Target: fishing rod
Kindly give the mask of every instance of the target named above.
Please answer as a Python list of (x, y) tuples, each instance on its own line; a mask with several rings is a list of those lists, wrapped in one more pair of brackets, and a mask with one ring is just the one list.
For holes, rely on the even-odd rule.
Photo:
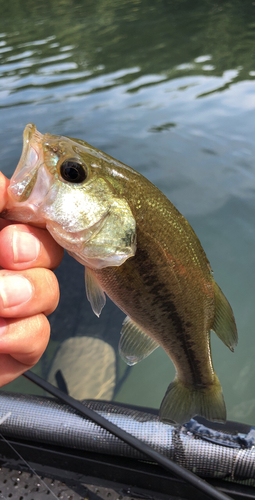
[(86, 407), (79, 401), (66, 394), (48, 382), (29, 370), (22, 375), (49, 393), (56, 397), (76, 410), (84, 417), (88, 418), (96, 423), (129, 445), (145, 455), (146, 455), (155, 462), (159, 464), (166, 470), (171, 472), (176, 476), (191, 484), (200, 491), (204, 493), (211, 498), (215, 500), (233, 500), (229, 496), (221, 492), (201, 478), (162, 455), (149, 446), (109, 421), (94, 411)]

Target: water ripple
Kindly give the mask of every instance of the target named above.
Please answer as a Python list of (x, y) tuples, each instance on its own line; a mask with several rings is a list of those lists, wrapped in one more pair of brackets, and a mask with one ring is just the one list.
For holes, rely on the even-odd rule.
[(39, 40), (35, 40), (28, 42), (22, 43), (18, 45), (18, 49), (19, 48), (34, 46), (38, 46), (47, 44), (50, 41), (54, 40), (57, 37), (53, 36), (50, 36), (44, 39)]
[(35, 52), (30, 50), (31, 51), (27, 50), (29, 51), (26, 51), (22, 53), (8, 57), (6, 60), (9, 61), (14, 61), (20, 59), (26, 59), (26, 58), (31, 56), (36, 53)]

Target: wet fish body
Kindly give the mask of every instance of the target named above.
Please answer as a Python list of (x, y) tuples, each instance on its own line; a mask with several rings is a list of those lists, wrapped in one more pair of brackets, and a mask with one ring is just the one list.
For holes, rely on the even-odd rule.
[(198, 414), (210, 420), (226, 421), (226, 410), (220, 384), (212, 364), (210, 350), (210, 330), (214, 330), (224, 343), (232, 350), (238, 341), (234, 317), (230, 305), (213, 278), (209, 263), (200, 242), (188, 222), (159, 190), (139, 173), (80, 140), (39, 133), (33, 124), (25, 128), (23, 152), (18, 166), (11, 180), (9, 191), (9, 203), (3, 217), (10, 219), (45, 226), (60, 245), (85, 266), (86, 290), (94, 312), (99, 315), (105, 302), (105, 292), (127, 315), (122, 328), (119, 350), (123, 359), (131, 365), (145, 358), (160, 345), (174, 362), (177, 376), (169, 386), (160, 408), (160, 419), (166, 422), (183, 423)]

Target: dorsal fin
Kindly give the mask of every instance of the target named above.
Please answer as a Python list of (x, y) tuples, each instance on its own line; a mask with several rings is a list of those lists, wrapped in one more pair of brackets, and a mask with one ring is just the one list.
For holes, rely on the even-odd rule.
[(86, 267), (85, 268), (85, 285), (87, 297), (91, 305), (93, 312), (99, 317), (104, 306), (106, 302), (105, 294), (102, 288), (95, 275), (91, 270), (90, 268)]
[(141, 330), (139, 326), (128, 317), (126, 317), (123, 323), (119, 345), (119, 353), (122, 358), (127, 364), (131, 366), (135, 364), (150, 355), (159, 345), (158, 343)]
[(232, 309), (229, 303), (220, 288), (214, 280), (213, 287), (214, 285), (215, 307), (215, 313), (214, 322), (211, 328), (230, 350), (234, 352), (234, 348), (237, 344), (238, 340), (237, 330), (235, 321)]

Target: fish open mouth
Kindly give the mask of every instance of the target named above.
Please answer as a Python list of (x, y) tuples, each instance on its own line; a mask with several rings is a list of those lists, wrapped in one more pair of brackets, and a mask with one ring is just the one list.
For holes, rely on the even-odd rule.
[[(25, 128), (23, 135), (23, 150), (19, 162), (10, 182), (8, 189), (8, 193), (9, 197), (7, 205), (1, 215), (1, 217), (6, 219), (31, 223), (45, 227), (45, 223), (38, 215), (38, 208), (49, 188), (50, 180), (48, 175), (43, 165), (43, 150), (42, 145), (43, 135), (39, 132), (34, 124), (28, 124)], [(22, 205), (22, 215), (20, 211)]]
[(28, 186), (35, 174), (35, 168), (38, 163), (43, 135), (37, 130), (36, 126), (31, 123), (29, 123), (26, 127), (23, 134), (23, 148), (19, 162), (10, 182), (9, 191), (10, 196), (18, 201), (24, 201), (24, 196), (27, 191), (28, 195)]
[[(23, 139), (23, 148), (21, 156), (18, 165), (14, 174), (15, 175), (22, 169), (28, 158), (26, 157), (32, 157), (30, 159), (34, 163), (36, 159), (36, 154), (39, 159), (39, 143), (41, 143), (43, 136), (37, 129), (34, 124), (29, 124), (24, 128)], [(30, 151), (31, 147), (33, 151), (31, 156)]]
[(8, 190), (10, 198), (19, 202), (25, 201), (29, 196), (36, 181), (36, 172), (38, 168), (38, 163), (40, 156), (41, 144), (43, 136), (36, 128), (34, 124), (28, 124), (25, 128), (23, 136), (23, 150), (17, 167), (12, 177)]

